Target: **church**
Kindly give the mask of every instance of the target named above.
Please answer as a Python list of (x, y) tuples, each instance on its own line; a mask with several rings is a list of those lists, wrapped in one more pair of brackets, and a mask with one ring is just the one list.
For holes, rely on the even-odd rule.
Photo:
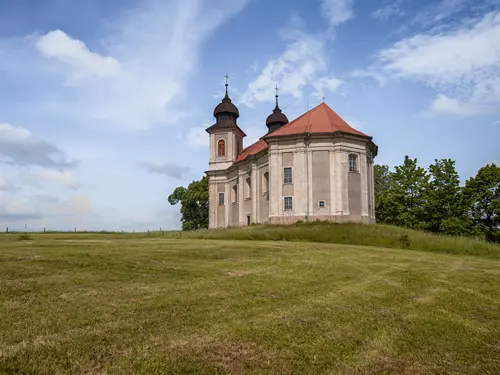
[(290, 122), (279, 106), (277, 92), (275, 108), (266, 120), (267, 132), (254, 144), (243, 149), (244, 132), (238, 125), (239, 111), (228, 96), (228, 84), (226, 80), (226, 95), (214, 110), (215, 124), (205, 129), (209, 135), (209, 167), (207, 172), (209, 188), (209, 228), (218, 228), (244, 226), (257, 223), (286, 224), (301, 221), (326, 220), (336, 222), (354, 222), (375, 223), (374, 190), (374, 158), (377, 154), (378, 148), (371, 137), (351, 127), (324, 102)]

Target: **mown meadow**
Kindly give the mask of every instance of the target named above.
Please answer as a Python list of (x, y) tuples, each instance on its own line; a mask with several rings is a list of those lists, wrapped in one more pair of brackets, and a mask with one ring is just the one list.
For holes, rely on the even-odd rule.
[(384, 374), (500, 374), (500, 247), (475, 240), (431, 235), (384, 226), (332, 225), (303, 225), (288, 227), (254, 227), (214, 231), (126, 234), (32, 233), (26, 240), (19, 234), (0, 234), (0, 374)]

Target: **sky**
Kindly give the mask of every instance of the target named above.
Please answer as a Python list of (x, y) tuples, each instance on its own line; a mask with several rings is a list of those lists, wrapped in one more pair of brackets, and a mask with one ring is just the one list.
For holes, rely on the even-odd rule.
[(245, 145), (253, 143), (267, 131), (265, 120), (274, 107), (275, 84), (280, 88), (280, 106), (290, 121), (323, 100), (353, 127), (372, 136), (379, 149), (376, 164), (400, 165), (407, 154), (426, 169), (435, 159), (448, 158), (455, 160), (462, 182), (474, 175), (483, 165), (500, 160), (500, 0), (88, 0), (0, 0), (0, 228), (43, 230), (135, 230), (180, 229), (179, 206), (171, 206), (166, 199), (172, 191), (202, 177), (208, 168), (208, 135), (204, 129), (214, 123), (213, 110), (223, 97), (225, 74), (229, 73), (229, 95), (240, 110), (239, 126), (246, 132)]

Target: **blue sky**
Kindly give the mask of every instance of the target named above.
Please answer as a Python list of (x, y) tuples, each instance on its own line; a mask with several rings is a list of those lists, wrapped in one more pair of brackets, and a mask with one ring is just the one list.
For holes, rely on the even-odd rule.
[(247, 134), (247, 145), (266, 133), (265, 120), (274, 107), (274, 85), (280, 86), (280, 105), (290, 120), (319, 103), (324, 95), (328, 104), (354, 127), (372, 136), (379, 147), (378, 164), (400, 165), (405, 155), (416, 157), (425, 168), (437, 158), (453, 158), (463, 181), (476, 173), (481, 166), (500, 159), (500, 0), (379, 0), (85, 0), (1, 0), (0, 5), (0, 224), (14, 228), (48, 229), (137, 230), (180, 227), (178, 207), (169, 206), (166, 198), (175, 187), (200, 178), (208, 166), (208, 135), (203, 130), (213, 123), (212, 110), (222, 98), (225, 72), (230, 74), (230, 96), (240, 109), (239, 124)]

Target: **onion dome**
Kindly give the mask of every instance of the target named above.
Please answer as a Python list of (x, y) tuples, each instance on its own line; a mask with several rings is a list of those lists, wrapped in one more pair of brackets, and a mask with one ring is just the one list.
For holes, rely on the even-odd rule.
[(236, 131), (240, 136), (244, 137), (245, 133), (238, 127), (237, 123), (237, 119), (239, 116), (239, 110), (231, 101), (228, 94), (228, 77), (226, 73), (226, 91), (225, 96), (222, 100), (217, 106), (214, 110), (213, 114), (216, 119), (216, 123), (206, 129), (207, 132), (210, 133), (223, 130), (226, 131)]
[(226, 91), (225, 96), (220, 104), (218, 104), (214, 111), (214, 117), (218, 118), (219, 115), (227, 115), (223, 117), (227, 117), (229, 114), (229, 118), (234, 116), (234, 120), (235, 119), (239, 117), (239, 111), (237, 107), (231, 102), (231, 100), (228, 95), (228, 84), (227, 79), (228, 77), (226, 75)]
[(266, 121), (266, 125), (268, 128), (270, 133), (280, 128), (284, 125), (285, 125), (289, 122), (288, 119), (285, 114), (284, 115), (279, 107), (278, 100), (278, 89), (276, 86), (276, 106), (271, 115), (269, 115)]

